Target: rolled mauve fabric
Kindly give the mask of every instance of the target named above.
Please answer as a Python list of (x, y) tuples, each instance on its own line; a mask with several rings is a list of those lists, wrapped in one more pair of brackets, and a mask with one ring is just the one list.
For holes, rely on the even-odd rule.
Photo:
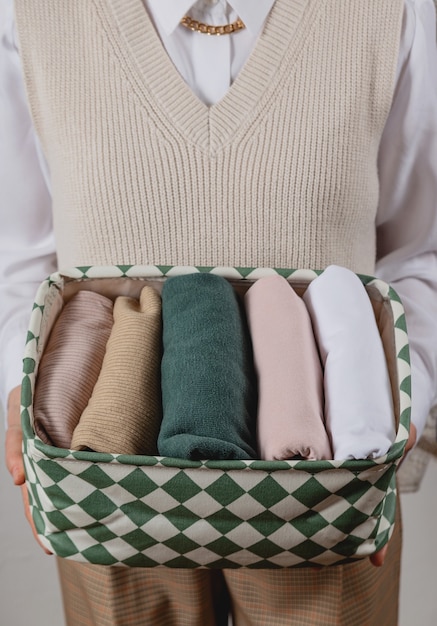
[(163, 419), (158, 441), (158, 447), (160, 455), (191, 459), (255, 459), (255, 403), (256, 397), (250, 341), (243, 312), (232, 287), (226, 279), (212, 274), (199, 273), (169, 278), (164, 285), (162, 292), (163, 322), (162, 398), (163, 402)]
[(324, 368), (325, 412), (326, 425), (330, 433), (335, 460), (375, 458), (383, 455), (387, 452), (395, 438), (395, 425), (392, 394), (387, 364), (382, 343), (369, 297), (360, 279), (350, 270), (336, 266), (329, 266), (323, 273), (311, 282), (303, 296), (304, 301), (310, 313)]
[(161, 333), (162, 326), (161, 313), (161, 300), (157, 290), (146, 285), (141, 292), (139, 301), (130, 297), (120, 296), (116, 298), (114, 305), (114, 322), (100, 374), (91, 398), (73, 434), (72, 448), (77, 450), (88, 449), (99, 452), (154, 455), (157, 451), (157, 438), (161, 421), (160, 366), (162, 350)]
[(255, 367), (258, 385), (258, 447), (262, 459), (270, 460), (275, 459), (280, 460), (297, 458), (312, 459), (332, 459), (331, 447), (324, 423), (323, 410), (323, 373), (308, 311), (302, 300), (284, 277), (277, 275), (258, 279), (246, 292), (245, 305), (252, 342)]
[(81, 290), (65, 305), (52, 329), (39, 366), (35, 390), (34, 408), (35, 432), (44, 442), (59, 447), (70, 448), (73, 432), (92, 394), (94, 386), (98, 378), (113, 323), (113, 304), (110, 299), (91, 291)]

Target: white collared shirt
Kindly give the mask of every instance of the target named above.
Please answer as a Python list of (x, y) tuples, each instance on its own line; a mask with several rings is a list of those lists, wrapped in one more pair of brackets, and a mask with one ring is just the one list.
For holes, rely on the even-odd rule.
[[(206, 104), (213, 105), (223, 97), (242, 68), (255, 44), (268, 14), (275, 0), (259, 0), (255, 1), (237, 0), (199, 0), (193, 5), (192, 0), (144, 0), (157, 31), (166, 50), (178, 71), (197, 96)], [(246, 28), (232, 36), (213, 37), (192, 32), (179, 25), (181, 18), (188, 13), (193, 18), (208, 24), (219, 25), (235, 22), (239, 16)]]
[[(380, 177), (380, 202), (377, 215), (378, 237), (377, 275), (393, 285), (404, 300), (410, 337), (413, 374), (413, 420), (421, 433), (429, 407), (437, 395), (437, 57), (435, 41), (435, 12), (432, 0), (405, 0), (405, 15), (399, 54), (397, 81), (393, 104), (379, 149)], [(55, 247), (51, 218), (50, 175), (33, 128), (27, 105), (14, 26), (12, 0), (6, 0), (0, 9), (0, 355), (0, 398), (5, 404), (9, 390), (21, 383), (21, 361), (30, 310), (37, 286), (56, 266)], [(221, 99), (238, 74), (253, 49), (274, 0), (200, 0), (193, 7), (192, 0), (143, 0), (166, 50), (179, 72), (198, 98), (212, 106)], [(179, 25), (180, 18), (188, 12), (193, 18), (217, 25), (241, 18), (247, 27), (233, 36), (211, 37), (190, 31)], [(411, 241), (409, 226), (420, 224), (421, 236)]]

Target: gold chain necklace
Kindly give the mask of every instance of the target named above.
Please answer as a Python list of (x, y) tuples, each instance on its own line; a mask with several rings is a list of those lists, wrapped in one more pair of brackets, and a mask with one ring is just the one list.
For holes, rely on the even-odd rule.
[(203, 23), (195, 20), (186, 14), (181, 20), (181, 25), (193, 31), (209, 35), (213, 35), (217, 36), (237, 32), (245, 28), (245, 25), (239, 17), (235, 22), (228, 24), (216, 26)]

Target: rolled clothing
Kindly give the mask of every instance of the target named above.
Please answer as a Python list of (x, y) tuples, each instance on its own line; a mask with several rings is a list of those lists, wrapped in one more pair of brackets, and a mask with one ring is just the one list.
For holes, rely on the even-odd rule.
[(332, 459), (331, 445), (325, 428), (323, 412), (323, 373), (309, 314), (304, 303), (284, 277), (276, 275), (258, 279), (247, 291), (245, 297), (246, 312), (252, 343), (258, 393), (257, 442), (261, 458), (268, 460), (281, 460), (297, 458), (310, 459)]
[(323, 273), (311, 282), (303, 296), (304, 301), (310, 313), (324, 370), (325, 414), (326, 425), (330, 434), (335, 460), (376, 458), (385, 455), (395, 439), (395, 423), (392, 392), (387, 364), (381, 339), (370, 300), (360, 278), (350, 270), (337, 266), (329, 266)]
[(81, 290), (66, 303), (52, 329), (40, 361), (35, 388), (34, 409), (34, 427), (36, 433), (44, 443), (70, 449), (72, 435), (90, 398), (99, 375), (113, 323), (113, 302), (108, 298), (92, 291)]
[(157, 438), (162, 418), (160, 388), (160, 365), (162, 352), (161, 331), (162, 327), (161, 310), (161, 300), (158, 292), (150, 286), (144, 286), (141, 292), (139, 301), (131, 297), (121, 296), (117, 297), (114, 304), (114, 323), (109, 339), (99, 378), (89, 402), (73, 434), (72, 448), (76, 450), (86, 449), (101, 452), (154, 455), (157, 451)]
[(204, 272), (168, 278), (162, 289), (163, 323), (162, 393), (163, 419), (158, 441), (159, 455), (191, 459), (256, 459), (256, 437), (255, 432), (256, 390), (250, 341), (243, 309), (232, 287), (225, 278)]

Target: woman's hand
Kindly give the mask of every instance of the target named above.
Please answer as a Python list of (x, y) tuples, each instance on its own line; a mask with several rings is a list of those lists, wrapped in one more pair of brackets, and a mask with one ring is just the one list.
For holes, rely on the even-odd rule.
[(35, 538), (46, 554), (53, 554), (43, 546), (38, 538), (34, 523), (30, 512), (27, 489), (25, 483), (25, 476), (23, 459), (22, 454), (22, 433), (20, 415), (20, 401), (21, 387), (16, 387), (11, 392), (8, 399), (8, 404), (7, 417), (8, 427), (6, 433), (5, 455), (7, 468), (12, 477), (14, 484), (21, 488), (24, 510), (26, 518), (30, 525)]

